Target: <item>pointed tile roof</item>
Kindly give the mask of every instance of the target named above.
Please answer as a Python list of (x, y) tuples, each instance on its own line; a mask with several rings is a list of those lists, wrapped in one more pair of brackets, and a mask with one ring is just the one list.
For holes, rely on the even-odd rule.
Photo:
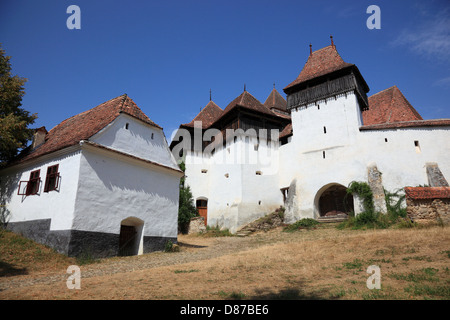
[(307, 61), (299, 75), (294, 81), (284, 88), (284, 90), (304, 82), (323, 75), (348, 67), (355, 66), (352, 64), (344, 62), (340, 55), (338, 53), (336, 49), (335, 45), (331, 45), (318, 50), (311, 53)]
[(194, 127), (194, 122), (197, 121), (201, 121), (202, 123), (202, 128), (205, 129), (207, 128), (219, 118), (220, 118), (224, 111), (215, 103), (211, 100), (197, 115), (191, 122), (182, 125), (182, 126), (193, 127)]
[(19, 157), (18, 161), (22, 162), (77, 144), (82, 140), (86, 140), (104, 128), (114, 120), (122, 113), (127, 114), (157, 128), (162, 128), (148, 118), (129, 96), (125, 94), (105, 102), (89, 110), (74, 116), (63, 121), (48, 132), (45, 138), (45, 142), (34, 150), (26, 149)]
[(264, 106), (270, 109), (274, 108), (279, 110), (286, 111), (287, 111), (287, 103), (285, 99), (274, 87), (273, 89), (268, 97), (264, 103)]
[(231, 102), (228, 105), (224, 110), (224, 114), (226, 114), (232, 110), (238, 107), (242, 107), (251, 110), (271, 115), (274, 115), (274, 113), (259, 101), (247, 91), (245, 91), (242, 93), (236, 98)]
[(364, 125), (387, 124), (387, 123), (423, 120), (419, 113), (417, 112), (400, 91), (396, 85), (391, 87), (373, 95), (368, 98), (369, 104), (369, 108), (362, 113)]

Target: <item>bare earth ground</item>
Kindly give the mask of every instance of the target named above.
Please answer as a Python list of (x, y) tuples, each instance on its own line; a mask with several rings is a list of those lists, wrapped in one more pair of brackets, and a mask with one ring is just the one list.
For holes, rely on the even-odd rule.
[[(42, 269), (29, 267), (26, 272), (4, 273), (0, 278), (0, 300), (33, 299), (65, 299), (134, 300), (143, 299), (162, 300), (185, 299), (193, 300), (204, 299), (426, 299), (450, 299), (450, 227), (432, 227), (417, 229), (361, 230), (338, 230), (331, 224), (321, 226), (314, 230), (305, 230), (289, 233), (283, 232), (281, 228), (244, 237), (221, 237), (213, 238), (194, 235), (179, 235), (180, 252), (158, 252), (132, 257), (109, 258), (96, 263), (81, 266), (81, 289), (68, 289), (66, 283), (68, 276), (65, 269), (75, 261), (68, 259), (55, 262), (51, 268), (42, 264)], [(370, 265), (379, 265), (381, 273), (381, 289), (368, 289), (366, 283), (369, 275), (366, 271)]]

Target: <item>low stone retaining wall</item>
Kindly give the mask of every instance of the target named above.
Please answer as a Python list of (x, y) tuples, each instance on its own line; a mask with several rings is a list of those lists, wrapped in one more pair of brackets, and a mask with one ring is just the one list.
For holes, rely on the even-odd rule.
[(408, 217), (414, 221), (419, 222), (436, 221), (440, 220), (445, 224), (450, 224), (450, 187), (404, 187), (405, 191)]

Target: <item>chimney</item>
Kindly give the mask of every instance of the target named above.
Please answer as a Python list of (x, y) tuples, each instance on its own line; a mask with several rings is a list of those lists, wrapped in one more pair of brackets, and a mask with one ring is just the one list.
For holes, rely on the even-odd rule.
[(35, 129), (35, 131), (33, 137), (32, 146), (32, 150), (39, 146), (45, 142), (45, 138), (47, 133), (45, 126)]

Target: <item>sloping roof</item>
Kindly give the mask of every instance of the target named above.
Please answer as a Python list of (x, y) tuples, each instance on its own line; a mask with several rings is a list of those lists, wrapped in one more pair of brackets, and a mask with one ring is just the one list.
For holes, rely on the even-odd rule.
[(373, 95), (368, 98), (369, 104), (369, 109), (362, 112), (364, 126), (365, 125), (383, 124), (397, 122), (413, 121), (418, 120), (423, 120), (419, 113), (418, 113), (400, 91), (396, 85), (391, 87)]
[(311, 53), (307, 61), (299, 75), (294, 81), (284, 88), (284, 90), (304, 82), (323, 75), (349, 67), (355, 65), (348, 63), (344, 62), (340, 55), (338, 53), (336, 49), (335, 45), (331, 45), (318, 50)]
[(279, 139), (289, 136), (293, 134), (292, 123), (288, 123), (280, 133), (279, 135)]
[(406, 197), (412, 199), (439, 199), (446, 198), (446, 199), (450, 198), (450, 187), (406, 187), (404, 188)]
[(48, 132), (45, 138), (45, 142), (34, 150), (26, 149), (15, 162), (22, 162), (77, 144), (82, 140), (86, 140), (104, 128), (114, 120), (121, 114), (122, 112), (158, 128), (162, 128), (150, 120), (134, 102), (131, 98), (125, 94), (105, 102), (87, 111), (81, 113), (65, 120), (56, 126)]
[(182, 125), (182, 126), (193, 127), (194, 127), (194, 122), (197, 121), (201, 121), (202, 123), (202, 128), (205, 129), (207, 128), (219, 118), (220, 118), (224, 111), (215, 103), (211, 100), (199, 113), (191, 122)]
[(287, 111), (287, 103), (284, 97), (274, 88), (273, 89), (268, 97), (264, 103), (264, 107), (265, 106), (270, 109), (275, 108), (280, 110)]
[(433, 127), (446, 126), (450, 126), (450, 119), (433, 119), (429, 120), (418, 120), (399, 122), (383, 123), (379, 124), (367, 125), (360, 126), (360, 130), (376, 130), (393, 129), (402, 128), (425, 127)]
[(242, 107), (251, 110), (271, 115), (275, 115), (272, 111), (265, 106), (247, 91), (245, 91), (242, 93), (236, 98), (231, 102), (228, 105), (224, 110), (224, 115), (226, 114), (235, 108), (240, 107)]

